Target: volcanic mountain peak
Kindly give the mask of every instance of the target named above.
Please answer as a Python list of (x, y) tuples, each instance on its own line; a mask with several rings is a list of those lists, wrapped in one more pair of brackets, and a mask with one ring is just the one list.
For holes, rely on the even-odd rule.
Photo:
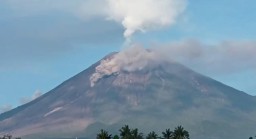
[(0, 115), (0, 134), (7, 133), (11, 133), (16, 136), (33, 136), (30, 138), (47, 138), (51, 136), (59, 137), (78, 136), (85, 136), (90, 138), (94, 138), (98, 131), (103, 128), (115, 131), (121, 126), (126, 124), (143, 129), (147, 132), (151, 131), (152, 127), (159, 131), (179, 125), (183, 125), (191, 134), (191, 138), (201, 139), (206, 138), (212, 139), (231, 138), (237, 139), (246, 137), (253, 134), (256, 130), (256, 111), (255, 107), (256, 103), (255, 97), (249, 95), (225, 85), (210, 78), (197, 73), (176, 62), (172, 62), (161, 59), (155, 52), (138, 47), (131, 50), (129, 49), (123, 52), (115, 53), (110, 54), (100, 61), (73, 77), (63, 83), (49, 92), (31, 102), (5, 113)]

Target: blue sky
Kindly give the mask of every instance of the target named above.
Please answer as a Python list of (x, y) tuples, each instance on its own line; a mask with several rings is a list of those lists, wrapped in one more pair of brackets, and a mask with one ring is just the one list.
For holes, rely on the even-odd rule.
[[(15, 107), (22, 104), (24, 99), (27, 100), (32, 99), (35, 92), (45, 93), (52, 89), (64, 81), (85, 69), (112, 51), (117, 51), (121, 50), (125, 40), (123, 36), (124, 29), (121, 25), (115, 22), (107, 20), (101, 16), (96, 16), (92, 18), (84, 18), (77, 7), (87, 0), (70, 1), (66, 0), (59, 0), (53, 1), (47, 0), (43, 1), (23, 0), (2, 0), (0, 3), (0, 86), (0, 108)], [(201, 73), (205, 74), (226, 84), (238, 89), (246, 92), (252, 95), (256, 95), (256, 67), (254, 62), (256, 50), (256, 30), (255, 26), (256, 20), (255, 0), (220, 0), (210, 1), (202, 0), (192, 1), (190, 0), (185, 11), (178, 19), (175, 25), (158, 30), (148, 31), (144, 33), (137, 32), (132, 39), (147, 46), (151, 44), (168, 45), (173, 42), (182, 42), (185, 44), (191, 45), (188, 40), (195, 40), (201, 49), (207, 49), (203, 55), (191, 62), (188, 60), (180, 60), (184, 64)], [(228, 52), (225, 47), (231, 47), (234, 54)], [(211, 61), (213, 57), (218, 57), (215, 61)], [(242, 49), (248, 45), (248, 49)], [(190, 47), (187, 50), (194, 48)]]

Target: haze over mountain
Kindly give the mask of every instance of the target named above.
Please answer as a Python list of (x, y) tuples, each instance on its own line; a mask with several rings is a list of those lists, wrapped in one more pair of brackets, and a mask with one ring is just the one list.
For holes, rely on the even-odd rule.
[(191, 133), (191, 138), (198, 139), (223, 139), (230, 138), (237, 139), (246, 138), (251, 135), (255, 134), (256, 128), (256, 98), (223, 84), (206, 76), (200, 74), (174, 61), (166, 60), (153, 51), (137, 47), (117, 53), (112, 53), (107, 56), (87, 69), (76, 75), (42, 96), (26, 104), (0, 115), (0, 135), (6, 133), (10, 133), (16, 136), (21, 136), (29, 138), (38, 137), (55, 137), (84, 136), (90, 138), (95, 138), (97, 132), (102, 128), (112, 131), (116, 131), (121, 126), (128, 124), (132, 127), (136, 127), (146, 132), (153, 130), (159, 132), (168, 128), (172, 128), (178, 125), (182, 125)]

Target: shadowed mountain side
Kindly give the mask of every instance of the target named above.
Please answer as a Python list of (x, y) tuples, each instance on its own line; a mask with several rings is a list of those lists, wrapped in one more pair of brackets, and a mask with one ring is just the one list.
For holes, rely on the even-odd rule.
[[(254, 134), (256, 130), (256, 107), (256, 98), (245, 93), (225, 85), (210, 78), (199, 74), (175, 62), (163, 61), (153, 61), (142, 69), (130, 72), (121, 70), (123, 71), (105, 76), (98, 80), (92, 88), (90, 79), (100, 62), (98, 62), (87, 69), (66, 81), (54, 89), (37, 99), (31, 102), (5, 113), (0, 115), (0, 133), (11, 133), (18, 136), (36, 137), (71, 137), (77, 135), (94, 138), (97, 132), (102, 128), (115, 131), (124, 124), (128, 124), (148, 132), (154, 130), (159, 132), (167, 128), (172, 128), (178, 125), (183, 125), (190, 133), (192, 138), (202, 139), (205, 138), (211, 139), (232, 138), (234, 139), (245, 138), (249, 135)], [(115, 53), (105, 56), (105, 60), (111, 58)]]

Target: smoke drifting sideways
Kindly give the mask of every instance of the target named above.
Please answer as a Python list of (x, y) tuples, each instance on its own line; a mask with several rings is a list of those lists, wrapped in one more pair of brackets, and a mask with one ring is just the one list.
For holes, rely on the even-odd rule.
[(166, 44), (157, 44), (150, 47), (150, 51), (142, 47), (135, 45), (124, 50), (114, 55), (113, 58), (102, 60), (100, 65), (96, 68), (96, 72), (91, 76), (91, 85), (93, 86), (99, 80), (106, 75), (117, 74), (122, 70), (127, 71), (135, 71), (140, 70), (146, 67), (147, 65), (152, 64), (152, 61), (157, 62), (165, 61), (174, 62), (180, 63), (189, 67), (201, 73), (208, 75), (216, 75), (220, 76), (225, 75), (235, 75), (238, 73), (250, 73), (252, 72), (255, 77), (256, 73), (256, 54), (255, 56), (256, 48), (256, 41), (247, 41), (243, 42), (239, 41), (226, 41), (216, 44), (209, 45), (199, 41), (195, 40), (184, 40), (177, 42), (173, 42)]
[(115, 74), (119, 74), (120, 71), (125, 71), (130, 72), (142, 70), (145, 67), (151, 62), (156, 60), (158, 56), (156, 55), (158, 54), (153, 51), (150, 51), (146, 49), (141, 46), (137, 45), (132, 45), (134, 46), (131, 46), (118, 53), (114, 54), (113, 56), (106, 59), (103, 59), (99, 65), (96, 68), (95, 72), (90, 78), (91, 87), (93, 87), (97, 81), (98, 81), (105, 76), (107, 76)]
[(207, 75), (214, 75), (223, 76), (231, 75), (233, 76), (237, 74), (246, 73), (254, 73), (256, 76), (256, 54), (255, 56), (256, 48), (256, 41), (228, 41), (228, 40), (220, 42), (213, 44), (207, 44), (203, 42), (196, 40), (185, 40), (177, 42), (171, 42), (167, 44), (163, 45), (159, 44), (155, 47), (157, 51), (163, 55), (168, 56), (167, 59), (171, 59), (177, 62), (187, 66), (197, 71)]

